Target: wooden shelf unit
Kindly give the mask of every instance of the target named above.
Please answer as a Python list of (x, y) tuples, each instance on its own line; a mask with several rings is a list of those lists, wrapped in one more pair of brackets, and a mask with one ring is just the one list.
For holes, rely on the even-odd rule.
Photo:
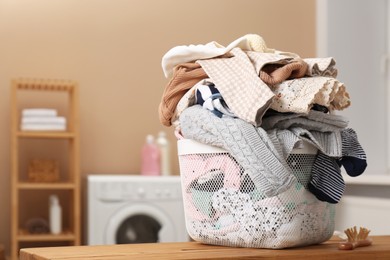
[(18, 189), (23, 190), (21, 189), (30, 190), (41, 190), (45, 189), (50, 190), (57, 190), (64, 189), (64, 190), (68, 189), (72, 189), (76, 188), (75, 183), (68, 182), (54, 183), (36, 183), (22, 182), (18, 182), (17, 187)]
[(31, 131), (23, 131), (21, 132), (17, 132), (16, 135), (17, 136), (21, 138), (34, 138), (53, 139), (71, 139), (75, 137), (75, 134), (71, 132), (45, 132), (39, 131), (41, 132)]
[[(11, 100), (11, 215), (11, 260), (17, 260), (21, 246), (23, 242), (33, 243), (38, 242), (42, 247), (42, 243), (48, 243), (55, 242), (57, 246), (63, 242), (64, 246), (71, 245), (80, 245), (81, 241), (81, 232), (80, 228), (81, 214), (80, 204), (81, 202), (80, 186), (79, 117), (78, 113), (79, 109), (78, 84), (73, 81), (38, 79), (16, 79), (12, 81)], [(34, 140), (48, 140), (53, 141), (60, 140), (67, 143), (66, 164), (67, 171), (63, 174), (66, 178), (56, 182), (47, 183), (29, 182), (27, 178), (22, 178), (21, 165), (27, 163), (19, 158), (22, 147), (21, 140), (27, 141)], [(66, 131), (20, 131), (21, 113), (21, 108), (29, 108), (20, 103), (19, 94), (23, 91), (29, 91), (39, 95), (39, 91), (44, 92), (61, 93), (66, 95), (67, 103), (65, 105), (67, 109), (67, 127)], [(63, 228), (63, 232), (57, 235), (49, 234), (30, 234), (21, 223), (21, 216), (20, 212), (26, 202), (23, 200), (22, 195), (31, 194), (43, 197), (42, 205), (48, 205), (48, 192), (54, 194), (61, 193), (66, 199), (67, 208), (62, 210)], [(37, 216), (27, 216), (33, 218)]]
[(71, 241), (75, 240), (75, 236), (73, 232), (66, 231), (59, 234), (53, 235), (55, 234), (29, 234), (27, 230), (19, 230), (18, 236), (18, 240), (21, 241), (26, 242), (30, 242), (55, 241)]

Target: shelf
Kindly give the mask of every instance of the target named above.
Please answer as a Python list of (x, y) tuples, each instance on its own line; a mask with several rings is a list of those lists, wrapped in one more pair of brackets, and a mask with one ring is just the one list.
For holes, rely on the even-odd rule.
[(19, 189), (32, 190), (36, 189), (38, 190), (43, 189), (47, 190), (56, 189), (65, 189), (63, 190), (69, 189), (73, 189), (77, 186), (73, 183), (66, 182), (58, 183), (38, 183), (24, 182), (20, 182), (17, 184), (17, 188)]
[(55, 139), (59, 138), (66, 139), (70, 139), (75, 137), (75, 135), (73, 132), (53, 131), (20, 131), (16, 133), (16, 136), (22, 138), (40, 138)]
[(28, 242), (53, 241), (72, 241), (75, 239), (75, 235), (73, 233), (69, 232), (64, 232), (60, 234), (56, 235), (52, 234), (31, 234), (26, 230), (19, 230), (18, 237), (17, 236), (18, 241)]
[[(81, 210), (79, 144), (79, 109), (78, 84), (72, 81), (51, 79), (16, 79), (12, 81), (11, 100), (11, 138), (10, 142), (11, 152), (11, 213), (10, 217), (11, 223), (10, 259), (17, 260), (19, 251), (23, 247), (34, 245), (45, 246), (58, 246), (64, 244), (81, 245)], [(29, 216), (35, 216), (43, 212), (50, 212), (50, 206), (41, 201), (47, 201), (51, 193), (57, 193), (66, 208), (62, 215), (66, 229), (60, 234), (56, 235), (48, 233), (44, 234), (31, 234), (19, 224)], [(67, 129), (63, 130), (23, 130), (20, 126), (21, 113), (24, 109), (32, 107), (48, 107), (63, 112), (68, 124)], [(29, 160), (33, 158), (50, 159), (52, 153), (58, 151), (58, 156), (53, 156), (61, 163), (65, 170), (55, 182), (33, 182), (28, 177)], [(46, 93), (33, 93), (34, 91), (49, 92), (59, 92), (48, 94), (54, 98), (59, 97), (64, 102), (55, 102), (45, 105), (44, 99), (49, 99)], [(46, 166), (41, 172), (50, 172), (51, 168)], [(42, 97), (34, 104), (33, 99), (38, 96)], [(29, 205), (29, 203), (38, 203), (41, 205)]]
[(29, 90), (50, 91), (60, 91), (71, 92), (76, 82), (67, 80), (53, 80), (33, 79), (35, 80), (27, 79), (19, 79), (17, 83), (17, 88), (20, 90)]

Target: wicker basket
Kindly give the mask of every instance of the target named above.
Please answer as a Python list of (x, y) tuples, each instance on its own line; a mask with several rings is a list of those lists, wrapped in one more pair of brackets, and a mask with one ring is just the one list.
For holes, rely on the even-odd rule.
[(47, 159), (33, 159), (29, 161), (28, 172), (28, 180), (31, 182), (40, 182), (44, 183), (51, 182), (58, 182), (60, 177), (59, 174), (59, 163), (57, 160)]
[(335, 208), (333, 204), (320, 201), (310, 192), (306, 188), (310, 178), (311, 168), (316, 156), (317, 151), (314, 147), (305, 145), (299, 149), (294, 149), (292, 154), (287, 158), (287, 162), (296, 178), (293, 185), (286, 191), (273, 197), (265, 197), (261, 191), (257, 190), (253, 182), (231, 155), (225, 150), (200, 143), (192, 140), (184, 139), (178, 141), (178, 151), (187, 231), (193, 240), (208, 244), (238, 247), (269, 248), (275, 249), (302, 246), (321, 243), (327, 240), (332, 236), (334, 229)]

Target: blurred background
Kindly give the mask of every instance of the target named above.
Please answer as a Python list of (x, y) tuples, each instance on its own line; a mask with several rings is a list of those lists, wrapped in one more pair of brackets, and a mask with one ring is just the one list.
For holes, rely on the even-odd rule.
[(0, 0), (0, 221), (0, 243), (9, 249), (10, 203), (10, 85), (12, 79), (22, 77), (71, 79), (78, 82), (80, 87), (80, 118), (81, 150), (80, 167), (83, 178), (89, 174), (139, 174), (141, 150), (147, 134), (155, 135), (160, 131), (165, 131), (172, 145), (171, 162), (174, 174), (179, 174), (173, 129), (161, 125), (158, 119), (158, 107), (164, 88), (168, 82), (161, 69), (161, 58), (171, 48), (178, 45), (203, 44), (213, 41), (226, 45), (247, 33), (260, 34), (270, 48), (297, 53), (303, 58), (332, 56), (336, 59), (340, 82), (344, 82), (351, 95), (352, 106), (341, 114), (348, 116), (352, 127), (356, 130), (369, 159), (369, 166), (365, 177), (359, 182), (351, 181), (347, 192), (357, 196), (390, 197), (388, 186), (390, 182), (387, 175), (388, 167), (389, 128), (387, 47), (388, 39), (387, 13), (388, 1), (348, 0), (340, 1), (290, 0), (200, 0), (196, 1), (168, 0), (161, 1), (147, 0)]

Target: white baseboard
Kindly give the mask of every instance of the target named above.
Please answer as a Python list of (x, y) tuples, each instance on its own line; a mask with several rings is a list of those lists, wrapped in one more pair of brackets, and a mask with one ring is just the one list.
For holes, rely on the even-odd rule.
[(354, 226), (367, 228), (371, 230), (370, 235), (390, 235), (390, 199), (353, 196), (345, 195), (337, 205), (336, 208), (336, 230), (341, 231)]

